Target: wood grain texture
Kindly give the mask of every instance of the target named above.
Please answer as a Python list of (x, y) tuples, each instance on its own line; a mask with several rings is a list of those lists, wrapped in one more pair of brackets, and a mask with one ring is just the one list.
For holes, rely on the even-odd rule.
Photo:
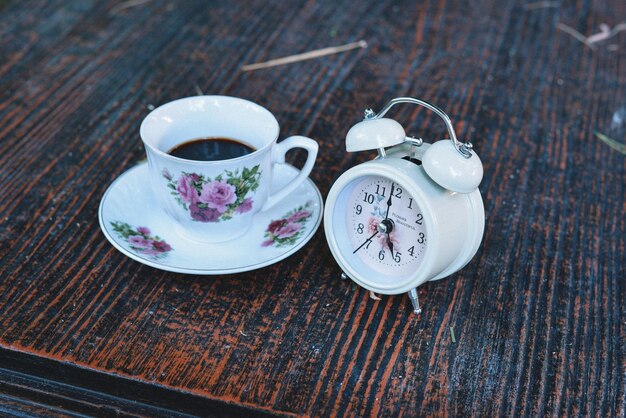
[[(0, 367), (34, 375), (60, 367), (59, 380), (81, 387), (80, 370), (121, 385), (140, 384), (148, 403), (185, 413), (273, 413), (302, 416), (406, 416), (421, 415), (626, 416), (626, 234), (626, 157), (593, 136), (596, 130), (623, 142), (626, 137), (626, 38), (623, 33), (591, 50), (555, 26), (561, 22), (587, 35), (598, 32), (601, 22), (614, 26), (626, 18), (626, 4), (616, 1), (583, 0), (530, 10), (520, 1), (365, 1), (357, 5), (350, 1), (218, 2), (156, 0), (115, 12), (113, 2), (77, 1), (9, 2), (0, 15)], [(300, 252), (273, 266), (232, 276), (204, 277), (163, 272), (129, 260), (111, 246), (99, 230), (96, 208), (110, 182), (144, 157), (137, 129), (149, 106), (195, 94), (195, 84), (206, 93), (245, 97), (271, 109), (281, 124), (281, 135), (302, 134), (315, 138), (322, 148), (312, 177), (325, 197), (337, 175), (373, 155), (344, 153), (343, 137), (365, 107), (379, 108), (392, 97), (411, 95), (435, 103), (451, 115), (459, 137), (471, 139), (484, 162), (483, 194), (487, 220), (483, 243), (473, 262), (450, 278), (419, 287), (424, 309), (420, 316), (411, 315), (405, 295), (372, 300), (366, 291), (341, 280), (321, 229)], [(370, 47), (305, 62), (251, 72), (238, 71), (242, 65), (365, 38)], [(408, 106), (389, 115), (429, 142), (443, 137), (444, 127), (431, 115)], [(28, 402), (12, 391), (0, 397), (7, 410), (27, 410)], [(113, 397), (116, 384), (91, 386), (84, 380), (84, 387)], [(168, 390), (194, 398), (166, 403)], [(24, 359), (52, 362), (48, 368), (29, 367)], [(298, 164), (304, 156), (295, 152), (289, 159)]]

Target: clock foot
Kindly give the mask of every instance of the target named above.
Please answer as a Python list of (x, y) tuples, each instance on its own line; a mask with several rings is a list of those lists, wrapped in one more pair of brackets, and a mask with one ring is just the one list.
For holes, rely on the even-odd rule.
[(340, 278), (343, 280), (347, 280), (348, 278), (348, 276), (343, 272), (342, 271)]
[(416, 314), (420, 314), (421, 312), (417, 290), (417, 288), (412, 288), (408, 293), (409, 298), (413, 307), (413, 312)]

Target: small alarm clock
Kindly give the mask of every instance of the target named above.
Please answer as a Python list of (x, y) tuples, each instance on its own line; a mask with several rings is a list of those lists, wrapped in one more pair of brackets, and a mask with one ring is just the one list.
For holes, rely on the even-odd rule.
[[(378, 156), (373, 160), (358, 165), (348, 170), (337, 179), (328, 194), (324, 215), (324, 228), (331, 252), (344, 273), (343, 278), (348, 277), (361, 286), (373, 292), (390, 295), (408, 292), (415, 314), (420, 313), (420, 307), (416, 288), (425, 282), (444, 278), (458, 271), (468, 263), (478, 250), (484, 232), (484, 206), (478, 187), (483, 175), (482, 163), (471, 144), (458, 141), (449, 117), (438, 107), (419, 99), (404, 97), (391, 100), (377, 114), (370, 109), (365, 110), (365, 119), (351, 128), (346, 137), (346, 148), (348, 152), (378, 149)], [(425, 107), (444, 119), (450, 138), (429, 144), (420, 139), (407, 137), (403, 128), (396, 120), (382, 117), (398, 103), (409, 103)]]

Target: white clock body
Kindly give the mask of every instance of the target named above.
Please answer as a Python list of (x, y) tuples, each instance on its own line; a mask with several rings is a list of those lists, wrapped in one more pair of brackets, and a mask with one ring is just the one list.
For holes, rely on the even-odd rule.
[[(362, 287), (378, 293), (391, 295), (407, 292), (430, 280), (436, 280), (449, 276), (463, 267), (472, 259), (479, 247), (484, 231), (484, 208), (480, 193), (477, 189), (469, 193), (458, 193), (445, 189), (431, 180), (419, 162), (430, 145), (425, 143), (416, 148), (405, 143), (388, 149), (385, 157), (360, 164), (346, 171), (333, 185), (327, 197), (324, 216), (324, 224), (327, 240), (332, 253), (344, 273)], [(392, 227), (390, 234), (378, 232), (377, 228), (385, 218), (389, 220)], [(407, 159), (411, 152), (413, 161)]]

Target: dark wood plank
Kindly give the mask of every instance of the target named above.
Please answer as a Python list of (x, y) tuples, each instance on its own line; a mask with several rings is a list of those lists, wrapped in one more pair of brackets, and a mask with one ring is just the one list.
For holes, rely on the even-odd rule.
[[(59, 399), (58, 383), (76, 387), (69, 399), (87, 391), (99, 392), (108, 404), (116, 386), (142, 388), (141, 408), (126, 412), (153, 415), (144, 406), (176, 411), (167, 394), (201, 406), (230, 407), (230, 413), (273, 413), (317, 416), (490, 415), (625, 416), (626, 408), (625, 314), (626, 240), (625, 156), (594, 137), (596, 130), (623, 142), (626, 137), (625, 50), (623, 33), (591, 49), (555, 27), (564, 23), (587, 35), (598, 32), (601, 22), (615, 26), (626, 13), (624, 3), (586, 0), (534, 8), (523, 2), (372, 1), (363, 3), (314, 1), (240, 3), (154, 0), (115, 12), (115, 4), (96, 1), (9, 2), (1, 7), (0, 24), (0, 350), (6, 375), (48, 380), (51, 399)], [(343, 147), (344, 135), (366, 107), (380, 108), (389, 98), (406, 95), (424, 98), (444, 108), (452, 117), (459, 136), (472, 140), (486, 167), (482, 190), (487, 216), (485, 238), (476, 258), (457, 275), (419, 288), (425, 311), (418, 317), (411, 315), (405, 295), (372, 300), (367, 292), (341, 280), (321, 229), (304, 249), (279, 264), (234, 276), (204, 277), (161, 272), (128, 259), (111, 247), (99, 230), (96, 213), (101, 196), (114, 179), (144, 157), (137, 128), (150, 107), (196, 93), (196, 86), (208, 94), (226, 94), (251, 99), (273, 110), (281, 124), (281, 136), (300, 133), (317, 139), (322, 149), (312, 177), (324, 196), (340, 172), (373, 156), (368, 153), (346, 154)], [(367, 40), (369, 47), (315, 60), (251, 72), (239, 72), (241, 65), (360, 39)], [(445, 129), (431, 114), (404, 107), (390, 114), (428, 142), (441, 138)], [(2, 403), (36, 413), (40, 399), (11, 385), (2, 386)], [(69, 413), (94, 413), (95, 397), (60, 404)], [(190, 406), (177, 412), (203, 414)], [(81, 372), (91, 376), (90, 383), (80, 382)], [(296, 152), (289, 160), (301, 163), (303, 156)]]
[(212, 398), (196, 396), (182, 391), (173, 391), (163, 387), (151, 385), (132, 379), (120, 379), (116, 376), (81, 367), (43, 358), (33, 359), (29, 354), (0, 348), (0, 365), (9, 368), (0, 368), (0, 412), (7, 414), (51, 416), (53, 413), (61, 416), (128, 416), (163, 417), (218, 416), (254, 417), (275, 416), (265, 411), (222, 402)]

